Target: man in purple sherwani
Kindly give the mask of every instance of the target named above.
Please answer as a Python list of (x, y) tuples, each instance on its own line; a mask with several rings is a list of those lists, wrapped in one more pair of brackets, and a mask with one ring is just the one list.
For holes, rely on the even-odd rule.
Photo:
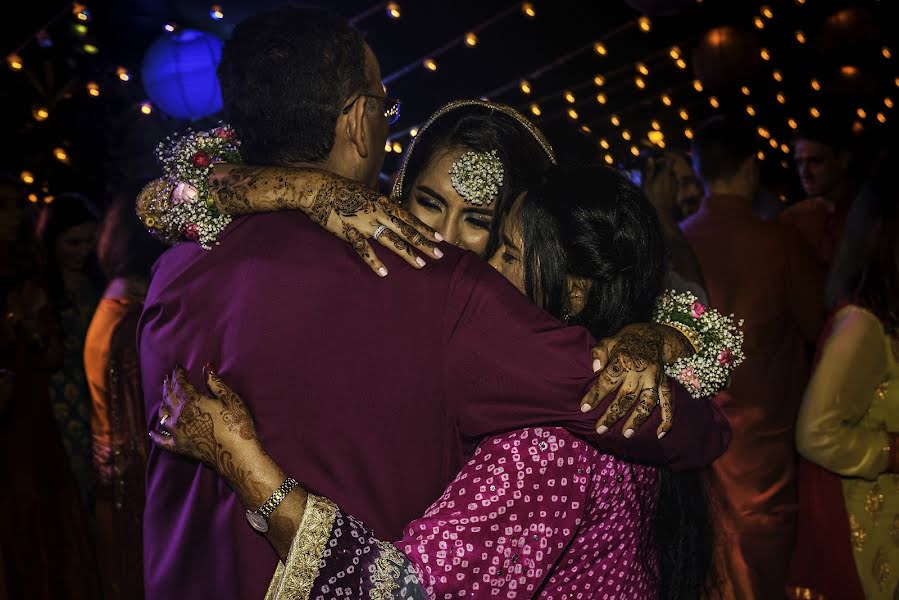
[[(677, 395), (675, 427), (661, 441), (655, 437), (656, 415), (629, 440), (621, 437), (621, 424), (600, 437), (594, 430), (596, 416), (582, 413), (577, 404), (593, 378), (590, 351), (595, 342), (580, 328), (565, 327), (545, 314), (475, 255), (445, 246), (445, 256), (419, 273), (394, 255), (379, 254), (391, 274), (385, 280), (372, 274), (351, 248), (300, 213), (282, 212), (239, 218), (221, 235), (221, 244), (209, 252), (192, 243), (170, 249), (157, 264), (140, 325), (139, 338), (148, 427), (157, 429), (163, 377), (178, 363), (186, 368), (194, 385), (202, 384), (202, 367), (210, 362), (237, 391), (247, 390), (260, 439), (277, 463), (314, 493), (327, 496), (371, 526), (384, 539), (399, 539), (403, 525), (421, 514), (441, 493), (463, 464), (466, 453), (484, 434), (542, 423), (560, 423), (602, 448), (639, 459), (686, 469), (710, 462), (725, 449), (729, 432), (721, 414), (709, 403)], [(242, 142), (247, 163), (319, 167), (362, 182), (374, 182), (382, 163), (387, 129), (378, 63), (357, 32), (333, 15), (292, 7), (259, 15), (239, 25), (224, 49), (220, 73), (226, 110)], [(149, 456), (144, 526), (146, 591), (149, 598), (262, 598), (279, 559), (264, 537), (252, 530), (235, 494), (211, 469), (152, 447)]]

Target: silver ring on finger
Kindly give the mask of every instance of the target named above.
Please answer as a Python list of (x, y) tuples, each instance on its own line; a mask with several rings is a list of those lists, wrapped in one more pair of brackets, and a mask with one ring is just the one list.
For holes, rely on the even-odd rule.
[(374, 240), (378, 240), (381, 235), (387, 230), (387, 229), (386, 225), (380, 224), (379, 225), (376, 229), (373, 236)]

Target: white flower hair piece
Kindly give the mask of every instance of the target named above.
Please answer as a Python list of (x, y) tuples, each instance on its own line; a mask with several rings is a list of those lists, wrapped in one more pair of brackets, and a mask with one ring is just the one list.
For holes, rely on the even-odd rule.
[(487, 152), (468, 151), (461, 155), (453, 164), (449, 172), (453, 188), (471, 205), (488, 206), (493, 202), (499, 192), (504, 180), (504, 168), (496, 150)]

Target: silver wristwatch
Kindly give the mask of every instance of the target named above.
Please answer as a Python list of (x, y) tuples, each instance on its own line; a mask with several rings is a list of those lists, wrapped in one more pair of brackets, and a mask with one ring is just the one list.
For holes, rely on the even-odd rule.
[(261, 533), (266, 533), (269, 528), (268, 518), (290, 492), (300, 484), (294, 479), (289, 476), (273, 493), (269, 499), (258, 509), (255, 511), (246, 510), (246, 517), (251, 527)]

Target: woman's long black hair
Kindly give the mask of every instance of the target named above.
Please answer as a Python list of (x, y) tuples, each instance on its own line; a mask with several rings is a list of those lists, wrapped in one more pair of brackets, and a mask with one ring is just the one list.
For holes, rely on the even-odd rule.
[[(556, 317), (586, 328), (598, 339), (610, 336), (628, 324), (649, 321), (657, 298), (662, 291), (666, 266), (664, 244), (655, 212), (640, 189), (616, 171), (602, 166), (553, 169), (524, 199), (521, 215), (524, 250), (525, 287), (528, 297)], [(703, 596), (710, 573), (713, 541), (708, 507), (703, 487), (696, 472), (677, 473), (662, 467), (657, 480), (657, 498), (652, 531), (644, 532), (642, 554), (647, 565), (651, 564), (649, 553), (655, 551), (658, 558), (657, 583), (661, 598), (692, 599)], [(583, 311), (570, 316), (568, 275), (586, 278), (591, 283)]]
[[(65, 193), (57, 196), (53, 203), (44, 207), (37, 224), (37, 236), (43, 248), (50, 295), (58, 310), (68, 305), (71, 299), (66, 297), (63, 276), (57, 261), (56, 252), (56, 241), (69, 230), (84, 223), (95, 223), (99, 221), (95, 207), (86, 197), (76, 193)], [(84, 268), (86, 275), (96, 289), (102, 290), (104, 281), (96, 261), (96, 256), (94, 252), (89, 258)]]

